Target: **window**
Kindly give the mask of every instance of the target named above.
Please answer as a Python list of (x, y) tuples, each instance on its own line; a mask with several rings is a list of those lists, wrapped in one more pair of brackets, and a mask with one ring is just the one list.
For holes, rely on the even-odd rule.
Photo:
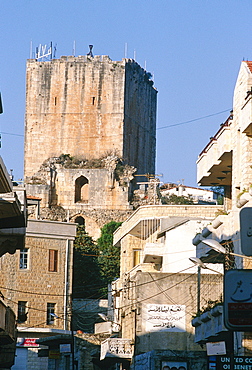
[(50, 249), (49, 252), (49, 265), (48, 270), (51, 272), (57, 272), (58, 260), (58, 250), (54, 250)]
[(87, 178), (83, 176), (81, 176), (75, 180), (75, 202), (77, 202), (88, 203), (89, 191), (89, 182)]
[(18, 323), (22, 323), (26, 321), (27, 321), (27, 314), (28, 316), (27, 307), (27, 302), (25, 301), (18, 301), (18, 319), (17, 317)]
[(133, 250), (133, 267), (139, 264), (140, 262), (140, 254), (141, 250)]
[(55, 320), (56, 315), (55, 312), (55, 303), (47, 303), (47, 325), (53, 325)]
[(25, 248), (21, 250), (20, 251), (20, 255), (19, 268), (22, 269), (28, 269), (28, 250), (29, 249)]

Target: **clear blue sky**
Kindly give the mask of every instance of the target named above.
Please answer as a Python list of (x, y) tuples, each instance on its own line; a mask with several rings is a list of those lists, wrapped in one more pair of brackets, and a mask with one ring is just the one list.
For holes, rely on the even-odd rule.
[[(162, 182), (175, 182), (183, 180), (186, 185), (196, 186), (196, 164), (197, 156), (228, 115), (228, 110), (232, 108), (233, 90), (242, 59), (252, 60), (252, 0), (246, 0), (113, 0), (12, 0), (2, 1), (0, 9), (1, 50), (0, 67), (0, 87), (4, 108), (4, 114), (0, 115), (0, 129), (2, 136), (0, 154), (3, 158), (8, 170), (13, 169), (16, 180), (23, 177), (23, 156), (25, 97), (25, 64), (30, 55), (30, 44), (32, 40), (33, 47), (51, 42), (57, 45), (56, 57), (72, 54), (74, 40), (76, 44), (76, 55), (85, 55), (88, 51), (88, 44), (94, 44), (93, 52), (97, 55), (109, 55), (112, 60), (121, 60), (124, 56), (125, 46), (127, 42), (127, 57), (136, 57), (136, 61), (154, 75), (155, 86), (158, 90), (157, 135), (157, 150), (156, 173), (163, 173)], [(215, 116), (180, 125), (177, 124), (203, 117), (210, 115)], [(213, 114), (223, 111), (227, 112), (217, 115)]]

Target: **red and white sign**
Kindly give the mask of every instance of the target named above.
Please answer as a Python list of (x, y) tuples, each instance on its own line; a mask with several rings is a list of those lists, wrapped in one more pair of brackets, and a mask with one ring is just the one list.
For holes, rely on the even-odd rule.
[(40, 338), (20, 338), (20, 336), (17, 340), (17, 346), (20, 347), (39, 347), (39, 344), (36, 343), (36, 340)]

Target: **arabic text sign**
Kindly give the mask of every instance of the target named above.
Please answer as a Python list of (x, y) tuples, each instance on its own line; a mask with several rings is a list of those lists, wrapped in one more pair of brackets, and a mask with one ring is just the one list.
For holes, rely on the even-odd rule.
[(241, 331), (252, 331), (252, 270), (250, 269), (241, 270), (237, 269), (232, 269), (225, 272), (224, 289), (224, 319), (225, 325), (228, 329), (232, 330)]
[(154, 304), (145, 304), (144, 307), (144, 313), (143, 317), (145, 321), (145, 328), (146, 332), (160, 331), (164, 331), (177, 332), (186, 331), (185, 318), (185, 305), (176, 305)]

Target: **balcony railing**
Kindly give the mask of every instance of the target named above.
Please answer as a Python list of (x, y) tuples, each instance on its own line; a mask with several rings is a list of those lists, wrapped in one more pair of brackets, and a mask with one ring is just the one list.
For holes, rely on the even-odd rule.
[(100, 360), (102, 360), (106, 358), (107, 357), (116, 357), (120, 358), (131, 359), (133, 355), (134, 347), (134, 346), (131, 340), (127, 339), (117, 338), (109, 338), (107, 339), (101, 343), (101, 353)]
[(224, 325), (223, 314), (223, 306), (218, 304), (217, 306), (195, 318), (192, 321), (192, 326), (195, 327), (195, 343), (205, 343), (210, 340), (212, 340), (223, 333), (228, 331)]

